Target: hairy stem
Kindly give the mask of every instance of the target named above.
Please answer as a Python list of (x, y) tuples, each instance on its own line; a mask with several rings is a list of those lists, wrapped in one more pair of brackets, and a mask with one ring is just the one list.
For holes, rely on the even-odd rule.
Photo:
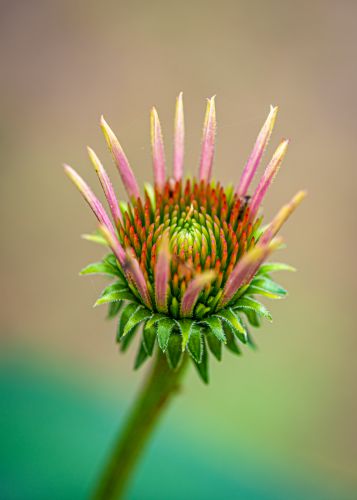
[(110, 460), (107, 464), (93, 498), (97, 500), (108, 500), (121, 498), (130, 479), (142, 451), (169, 400), (180, 389), (180, 380), (185, 370), (188, 356), (185, 354), (179, 367), (175, 371), (169, 368), (165, 355), (158, 349), (152, 368), (134, 404), (112, 453)]

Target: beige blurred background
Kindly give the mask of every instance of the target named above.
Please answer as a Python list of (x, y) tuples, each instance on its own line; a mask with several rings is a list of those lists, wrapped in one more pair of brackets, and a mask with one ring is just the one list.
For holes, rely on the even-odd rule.
[[(0, 194), (2, 228), (1, 255), (1, 344), (4, 351), (18, 346), (67, 367), (77, 366), (90, 375), (89, 384), (125, 375), (129, 388), (137, 385), (143, 375), (131, 373), (132, 354), (119, 358), (114, 342), (114, 325), (104, 320), (105, 310), (91, 308), (105, 280), (77, 277), (82, 266), (101, 257), (101, 250), (78, 236), (95, 228), (94, 218), (64, 174), (61, 165), (64, 161), (77, 168), (99, 194), (98, 184), (85, 153), (87, 143), (94, 148), (108, 168), (120, 196), (125, 195), (98, 126), (101, 112), (117, 133), (141, 184), (152, 179), (149, 136), (149, 110), (153, 104), (158, 108), (166, 141), (167, 158), (171, 159), (174, 103), (178, 91), (184, 92), (187, 139), (186, 170), (194, 173), (197, 169), (205, 98), (216, 94), (218, 129), (215, 174), (225, 183), (237, 181), (270, 104), (279, 105), (279, 116), (268, 154), (283, 136), (291, 139), (289, 154), (264, 204), (268, 218), (300, 188), (306, 188), (310, 195), (282, 232), (289, 247), (278, 257), (298, 267), (299, 273), (278, 277), (289, 288), (289, 299), (271, 306), (275, 321), (256, 335), (260, 351), (213, 366), (211, 387), (205, 390), (193, 374), (178, 411), (187, 412), (193, 421), (203, 413), (213, 416), (225, 407), (229, 413), (233, 391), (238, 391), (234, 411), (240, 411), (242, 427), (237, 439), (249, 441), (253, 450), (271, 449), (282, 457), (287, 451), (297, 464), (311, 468), (336, 485), (356, 486), (357, 440), (355, 292), (356, 207), (355, 202), (356, 171), (357, 3), (351, 0), (284, 1), (280, 0), (168, 2), (120, 1), (1, 1), (0, 6), (0, 89), (1, 103), (0, 136), (1, 171)], [(224, 431), (216, 429), (217, 441)]]

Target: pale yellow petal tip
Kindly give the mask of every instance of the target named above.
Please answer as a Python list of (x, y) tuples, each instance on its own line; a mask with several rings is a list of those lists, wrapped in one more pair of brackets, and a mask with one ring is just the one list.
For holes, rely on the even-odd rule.
[(100, 125), (106, 139), (109, 145), (110, 145), (111, 142), (117, 142), (117, 139), (114, 133), (105, 119), (103, 115), (101, 115), (100, 121)]
[(152, 107), (151, 110), (151, 118), (155, 120), (156, 121), (158, 121), (159, 120), (158, 113), (155, 107)]
[(152, 107), (150, 113), (150, 126), (151, 138), (151, 142), (152, 146), (154, 145), (156, 136), (156, 131), (158, 120), (158, 115), (157, 111), (155, 107)]
[(216, 271), (212, 270), (207, 270), (196, 276), (197, 281), (203, 285), (209, 284), (211, 282), (215, 279), (217, 275)]
[(284, 243), (283, 237), (279, 236), (277, 237), (276, 237), (269, 243), (268, 247), (270, 251), (274, 251), (280, 248), (281, 248)]
[(262, 257), (264, 253), (264, 249), (262, 246), (258, 245), (256, 246), (243, 256), (243, 258), (252, 263), (259, 261), (261, 257)]
[(208, 101), (207, 105), (209, 110), (209, 113), (213, 118), (215, 121), (215, 101), (216, 95), (213, 96), (206, 101)]
[(87, 233), (81, 235), (81, 238), (87, 241), (95, 243), (102, 245), (107, 246), (107, 242), (105, 238), (102, 235), (98, 233), (91, 233), (89, 234)]
[(300, 190), (294, 197), (292, 201), (294, 205), (294, 206), (298, 206), (307, 196), (308, 194), (307, 190)]
[(83, 191), (83, 182), (82, 180), (76, 171), (69, 165), (64, 163), (63, 166), (65, 173), (69, 178), (77, 187), (82, 193)]
[(108, 125), (105, 119), (103, 113), (100, 117), (100, 122), (99, 122), (101, 127), (104, 128), (108, 127)]
[(101, 115), (100, 122), (100, 126), (103, 132), (105, 138), (107, 142), (109, 147), (111, 147), (111, 143), (115, 137), (111, 129), (105, 119), (103, 115)]
[(277, 148), (274, 155), (275, 157), (278, 161), (283, 159), (286, 154), (290, 140), (288, 139), (282, 139)]
[(182, 124), (183, 118), (183, 92), (179, 92), (181, 93), (177, 96), (176, 101), (175, 118), (176, 126), (178, 125), (183, 126), (183, 122)]
[(215, 95), (210, 98), (207, 98), (207, 103), (205, 116), (204, 123), (204, 134), (207, 130), (208, 126), (213, 127), (211, 128), (215, 129), (216, 123), (215, 99), (215, 97), (216, 97)]
[(89, 146), (86, 147), (88, 155), (94, 166), (95, 168), (98, 162), (98, 158), (96, 154), (93, 149)]
[(277, 116), (278, 110), (279, 109), (278, 106), (276, 106), (270, 105), (270, 110), (267, 121), (268, 123), (269, 135), (271, 134), (274, 127)]

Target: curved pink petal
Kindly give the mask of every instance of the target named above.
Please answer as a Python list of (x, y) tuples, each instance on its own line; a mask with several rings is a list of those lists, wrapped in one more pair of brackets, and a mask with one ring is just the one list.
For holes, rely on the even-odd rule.
[(170, 275), (170, 267), (171, 255), (169, 247), (169, 239), (167, 233), (164, 233), (161, 243), (158, 250), (157, 259), (155, 267), (155, 298), (156, 304), (158, 311), (163, 312), (167, 312), (168, 286)]
[(307, 195), (307, 191), (299, 191), (290, 201), (289, 203), (283, 206), (265, 231), (259, 240), (259, 244), (264, 245), (269, 243), (274, 237), (278, 232), (282, 226), (290, 216), (300, 204)]
[(151, 309), (152, 307), (150, 296), (145, 278), (143, 273), (137, 260), (131, 253), (128, 248), (125, 253), (125, 260), (123, 268), (128, 278), (137, 289), (143, 301), (147, 307)]
[(88, 153), (91, 161), (95, 169), (101, 184), (110, 208), (115, 223), (117, 226), (119, 221), (122, 221), (122, 217), (114, 190), (114, 189), (107, 173), (94, 151), (89, 147), (87, 147)]
[(208, 270), (196, 276), (189, 284), (186, 290), (182, 299), (181, 306), (181, 313), (183, 317), (187, 317), (192, 315), (194, 307), (198, 299), (200, 293), (205, 285), (209, 284), (216, 277), (216, 273), (212, 270)]
[(245, 166), (239, 184), (235, 187), (235, 192), (238, 196), (242, 197), (246, 196), (248, 190), (268, 143), (272, 133), (278, 111), (278, 107), (270, 106), (270, 112), (259, 134), (250, 156)]
[(175, 124), (174, 147), (174, 152), (173, 171), (175, 181), (181, 181), (183, 174), (184, 150), (184, 121), (183, 98), (183, 93), (181, 92), (178, 97), (176, 103)]
[(65, 172), (72, 181), (76, 186), (93, 211), (97, 218), (99, 222), (108, 228), (111, 233), (115, 234), (115, 230), (106, 212), (101, 203), (84, 180), (81, 177), (73, 168), (68, 165), (64, 165)]
[(117, 236), (111, 233), (106, 226), (102, 225), (100, 227), (100, 231), (110, 247), (117, 258), (122, 267), (124, 268), (126, 255), (124, 250), (117, 237)]
[(151, 139), (153, 160), (155, 184), (159, 190), (162, 190), (165, 184), (166, 180), (166, 176), (165, 157), (163, 139), (162, 135), (162, 131), (159, 119), (157, 112), (154, 107), (151, 112), (150, 123), (151, 121)]
[(289, 141), (284, 139), (279, 145), (274, 154), (266, 169), (250, 202), (250, 218), (253, 219), (256, 215), (264, 197), (267, 191), (279, 169), (286, 153)]
[(270, 252), (268, 244), (265, 246), (257, 246), (242, 256), (230, 274), (223, 290), (223, 294), (220, 300), (220, 306), (223, 307), (229, 303), (241, 286), (248, 283), (253, 275), (254, 269), (258, 268), (265, 259), (266, 259)]
[(253, 278), (257, 272), (260, 267), (270, 254), (274, 251), (281, 247), (283, 240), (281, 237), (278, 237), (274, 239), (268, 244), (263, 246), (258, 244), (259, 247), (263, 248), (264, 252), (261, 258), (253, 265), (249, 271), (247, 276), (246, 277), (246, 283), (249, 283)]
[(213, 161), (214, 157), (215, 147), (216, 123), (215, 96), (211, 97), (213, 98), (207, 100), (207, 104), (205, 117), (203, 130), (202, 145), (200, 165), (199, 174), (199, 179), (204, 181), (209, 182), (211, 178)]
[(122, 180), (124, 186), (127, 192), (129, 197), (137, 199), (140, 195), (139, 188), (134, 174), (131, 168), (128, 160), (118, 140), (113, 132), (102, 115), (100, 122), (101, 127), (108, 145), (113, 155), (114, 159)]

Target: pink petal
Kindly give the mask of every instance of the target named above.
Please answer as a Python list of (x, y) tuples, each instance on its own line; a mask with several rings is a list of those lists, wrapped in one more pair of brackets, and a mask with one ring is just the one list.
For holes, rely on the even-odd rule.
[(242, 197), (246, 196), (248, 190), (268, 143), (271, 136), (276, 118), (278, 107), (270, 106), (270, 112), (259, 134), (251, 154), (245, 166), (239, 184), (235, 187), (235, 192), (238, 196)]
[(258, 247), (262, 247), (264, 251), (262, 256), (250, 269), (246, 278), (246, 283), (249, 283), (253, 278), (257, 272), (260, 267), (270, 254), (277, 249), (282, 245), (283, 241), (281, 237), (278, 237), (273, 240), (268, 244), (263, 246), (258, 243)]
[(102, 116), (100, 122), (105, 138), (114, 158), (124, 186), (128, 194), (129, 198), (133, 198), (137, 199), (140, 195), (139, 188), (135, 177), (128, 160), (118, 140), (113, 132)]
[(101, 224), (100, 229), (100, 230), (103, 236), (106, 240), (109, 246), (110, 247), (117, 258), (122, 267), (124, 267), (125, 263), (126, 256), (125, 252), (116, 235), (110, 232), (106, 226), (102, 225)]
[(154, 107), (151, 112), (151, 139), (153, 160), (155, 184), (159, 190), (163, 190), (166, 180), (166, 176), (165, 157), (163, 141), (161, 126), (157, 112)]
[(184, 147), (184, 119), (183, 100), (183, 96), (182, 91), (178, 97), (176, 103), (175, 124), (174, 147), (174, 162), (173, 164), (174, 178), (177, 182), (181, 180), (183, 175)]
[(183, 317), (191, 316), (193, 312), (194, 307), (198, 299), (200, 293), (204, 286), (208, 284), (216, 277), (216, 273), (211, 270), (202, 273), (196, 276), (189, 284), (186, 290), (182, 299), (181, 306), (181, 313)]
[(122, 221), (122, 217), (114, 190), (114, 189), (107, 173), (94, 151), (89, 147), (87, 147), (88, 153), (93, 165), (95, 169), (101, 184), (110, 208), (115, 223), (117, 226), (119, 221)]
[(255, 217), (264, 197), (275, 176), (279, 169), (283, 159), (286, 153), (289, 140), (283, 140), (279, 145), (274, 154), (264, 173), (252, 198), (250, 202), (250, 218), (252, 219)]
[(155, 268), (155, 298), (156, 304), (158, 311), (163, 312), (167, 312), (168, 286), (170, 275), (170, 266), (171, 256), (169, 246), (169, 239), (167, 233), (164, 233), (161, 242), (159, 246)]
[(270, 252), (268, 246), (256, 246), (251, 250), (242, 256), (242, 257), (232, 271), (225, 285), (219, 305), (222, 307), (229, 303), (241, 286), (249, 282), (249, 278), (257, 265), (259, 266), (263, 262)]
[(64, 165), (65, 172), (79, 190), (84, 198), (87, 202), (93, 211), (97, 218), (99, 222), (107, 227), (109, 231), (115, 234), (115, 230), (108, 216), (100, 202), (86, 183), (73, 168), (67, 165)]
[(150, 296), (147, 285), (144, 275), (136, 258), (132, 254), (128, 248), (125, 254), (125, 260), (123, 268), (128, 278), (133, 284), (137, 289), (142, 298), (143, 301), (150, 310), (152, 307)]
[(265, 231), (259, 240), (259, 244), (264, 245), (269, 243), (274, 237), (278, 232), (282, 226), (303, 200), (306, 197), (307, 193), (306, 191), (299, 191), (290, 201), (289, 203), (283, 206)]
[(215, 99), (215, 96), (211, 97), (213, 98), (207, 100), (207, 104), (204, 125), (203, 130), (202, 145), (200, 166), (199, 173), (199, 179), (204, 181), (209, 182), (211, 178), (212, 168), (214, 156), (215, 146), (216, 124)]

